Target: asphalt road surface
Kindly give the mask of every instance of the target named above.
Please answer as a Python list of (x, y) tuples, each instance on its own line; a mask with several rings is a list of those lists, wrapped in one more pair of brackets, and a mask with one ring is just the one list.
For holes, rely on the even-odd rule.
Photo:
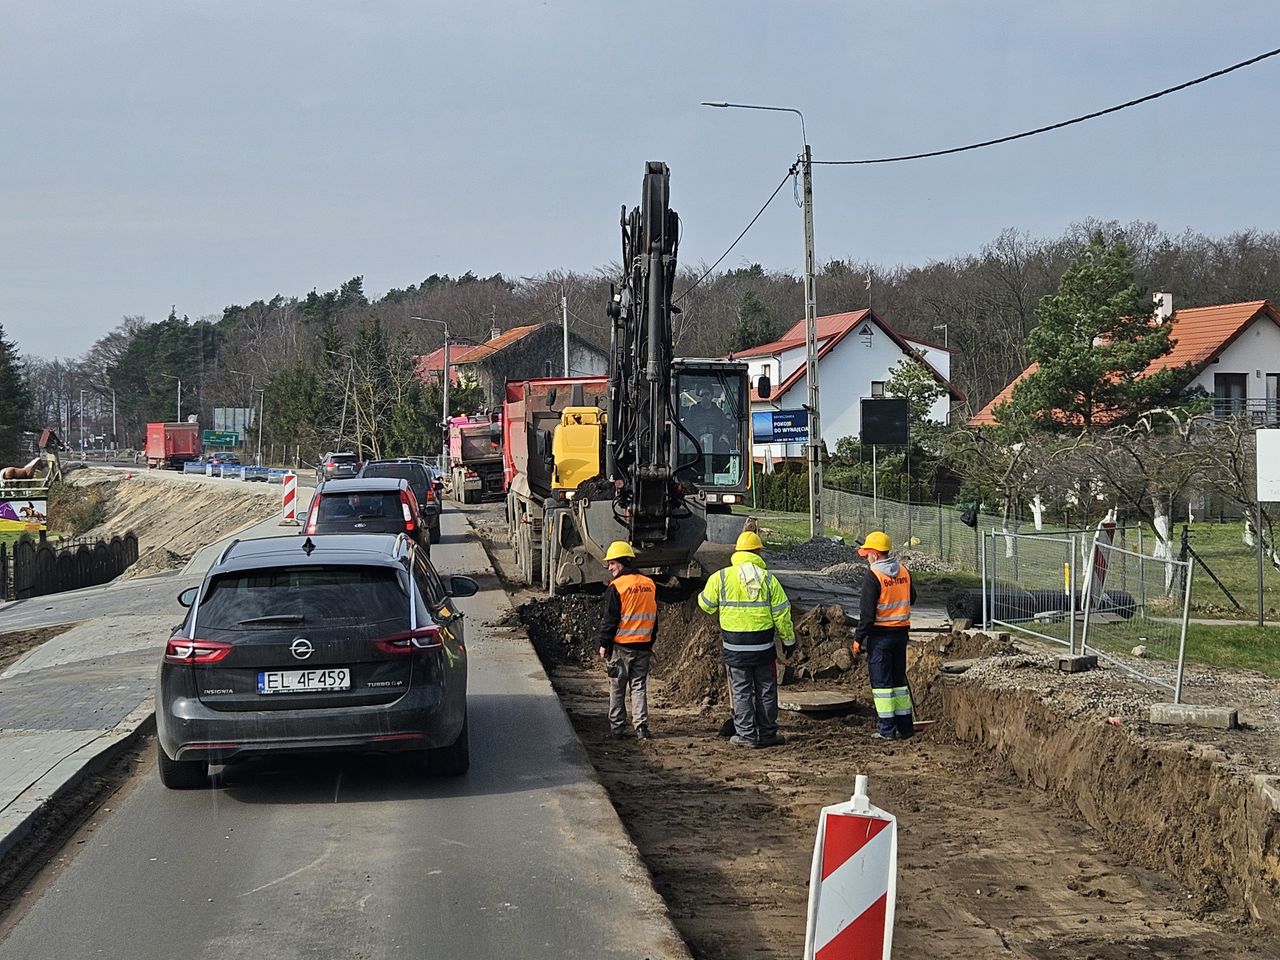
[[(152, 767), (81, 845), (63, 851), (72, 860), (15, 921), (0, 944), (0, 960), (74, 960), (78, 958), (323, 958), (329, 960), (405, 957), (492, 958), (673, 958), (687, 955), (525, 639), (492, 624), (508, 605), (462, 515), (453, 508), (443, 517), (444, 539), (432, 552), (441, 573), (481, 574), (482, 593), (460, 603), (466, 615), (470, 670), (471, 773), (457, 780), (433, 780), (406, 770), (393, 759), (336, 757), (246, 762), (225, 767), (208, 790), (171, 792), (161, 785)], [(128, 595), (134, 613), (177, 613), (176, 605), (159, 600), (161, 584), (144, 584)]]

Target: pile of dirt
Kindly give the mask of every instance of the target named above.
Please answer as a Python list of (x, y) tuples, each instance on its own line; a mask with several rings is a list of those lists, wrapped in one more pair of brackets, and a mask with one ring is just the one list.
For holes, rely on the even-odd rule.
[(815, 537), (777, 555), (787, 563), (808, 569), (819, 570), (835, 564), (856, 563), (859, 559), (856, 548), (841, 541), (825, 537)]
[(89, 537), (108, 538), (133, 530), (139, 539), (139, 561), (122, 575), (121, 579), (164, 572), (184, 564), (197, 550), (279, 510), (281, 491), (277, 486), (228, 480), (213, 480), (160, 471), (146, 473), (92, 468), (76, 472), (67, 484), (90, 489), (93, 499), (103, 505), (104, 519), (84, 534)]

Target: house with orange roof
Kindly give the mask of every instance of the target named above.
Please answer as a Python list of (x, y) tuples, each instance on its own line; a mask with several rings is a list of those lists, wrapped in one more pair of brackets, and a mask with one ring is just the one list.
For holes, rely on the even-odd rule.
[[(451, 384), (462, 386), (481, 386), (490, 406), (499, 407), (504, 399), (506, 381), (562, 375), (564, 371), (563, 332), (561, 325), (550, 322), (517, 326), (505, 331), (496, 327), (491, 330), (490, 339), (480, 344), (451, 344), (449, 361)], [(570, 331), (569, 338), (569, 367), (571, 376), (598, 376), (606, 374), (608, 369), (607, 354)], [(444, 364), (443, 347), (418, 358), (417, 371), (420, 380), (440, 378)]]
[[(1266, 300), (1173, 310), (1172, 294), (1161, 292), (1153, 294), (1154, 309), (1153, 322), (1170, 324), (1171, 351), (1151, 363), (1143, 375), (1166, 369), (1186, 367), (1192, 375), (1186, 387), (1186, 392), (1201, 392), (1213, 398), (1213, 412), (1222, 418), (1245, 412), (1253, 423), (1260, 426), (1280, 426), (1280, 313)], [(968, 421), (970, 428), (996, 425), (995, 409), (1010, 400), (1017, 385), (1039, 368), (1034, 362)]]
[[(902, 335), (869, 308), (816, 318), (817, 357), (823, 438), (828, 450), (834, 450), (836, 440), (847, 436), (858, 437), (861, 430), (861, 399), (885, 397), (887, 383), (902, 359), (916, 360), (934, 377), (943, 393), (930, 410), (930, 419), (946, 423), (953, 402), (964, 400), (962, 392), (949, 382), (951, 354), (947, 347)], [(733, 353), (732, 359), (747, 361), (752, 384), (765, 374), (771, 382), (771, 394), (766, 400), (753, 390), (751, 397), (753, 412), (772, 410), (801, 410), (807, 403), (805, 320), (798, 321), (776, 341)], [(777, 443), (755, 446), (755, 457), (769, 456), (773, 460), (804, 457), (803, 444)]]

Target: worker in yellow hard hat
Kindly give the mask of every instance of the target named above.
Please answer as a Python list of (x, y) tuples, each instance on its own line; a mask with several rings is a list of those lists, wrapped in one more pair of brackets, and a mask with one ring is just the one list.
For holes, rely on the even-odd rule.
[(853, 643), (854, 655), (866, 649), (873, 700), (878, 719), (878, 738), (892, 740), (909, 738), (914, 734), (913, 711), (906, 670), (906, 652), (909, 635), (911, 608), (917, 596), (909, 571), (897, 559), (890, 556), (892, 542), (883, 531), (873, 531), (867, 535), (857, 553), (868, 560), (869, 570), (862, 583), (859, 619)]
[(629, 690), (631, 702), (631, 719), (637, 738), (644, 740), (653, 739), (648, 723), (647, 684), (657, 626), (656, 586), (651, 579), (633, 569), (636, 553), (627, 541), (614, 541), (606, 550), (604, 560), (612, 579), (605, 589), (605, 608), (599, 633), (599, 656), (606, 662), (610, 688), (609, 720), (611, 738), (622, 739), (627, 733), (626, 699)]
[(795, 643), (789, 600), (778, 579), (767, 570), (762, 554), (764, 545), (757, 532), (746, 530), (737, 539), (730, 566), (711, 574), (697, 600), (703, 611), (718, 618), (722, 643), (722, 656), (729, 679), (735, 731), (729, 742), (742, 747), (767, 747), (785, 744), (785, 737), (778, 730), (778, 691), (775, 645), (775, 634), (782, 639), (784, 656), (789, 657)]

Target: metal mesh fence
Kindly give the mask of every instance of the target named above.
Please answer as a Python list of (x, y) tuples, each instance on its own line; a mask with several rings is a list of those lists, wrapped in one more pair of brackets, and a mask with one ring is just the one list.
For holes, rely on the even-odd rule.
[[(935, 556), (956, 569), (976, 574), (982, 571), (981, 530), (1005, 530), (1005, 521), (998, 515), (970, 512), (958, 506), (935, 504), (908, 504), (824, 487), (821, 506), (825, 523), (852, 537), (860, 537), (875, 529), (885, 530), (896, 546)], [(1010, 521), (1007, 532), (1014, 535), (1059, 536), (1080, 535), (1081, 549), (1087, 552), (1088, 545), (1083, 536), (1094, 532), (1047, 523), (1036, 529), (1030, 524)], [(1116, 543), (1128, 547), (1124, 528), (1116, 528)]]
[(1082, 645), (1085, 653), (1095, 655), (1144, 680), (1172, 690), (1175, 703), (1180, 702), (1192, 574), (1191, 562), (1154, 558), (1099, 541), (1095, 543), (1088, 562), (1088, 577), (1083, 600), (1085, 611)]
[(1023, 535), (993, 531), (984, 537), (986, 556), (983, 577), (983, 621), (1075, 649), (1076, 637), (1080, 631), (1079, 558), (1078, 536)]

